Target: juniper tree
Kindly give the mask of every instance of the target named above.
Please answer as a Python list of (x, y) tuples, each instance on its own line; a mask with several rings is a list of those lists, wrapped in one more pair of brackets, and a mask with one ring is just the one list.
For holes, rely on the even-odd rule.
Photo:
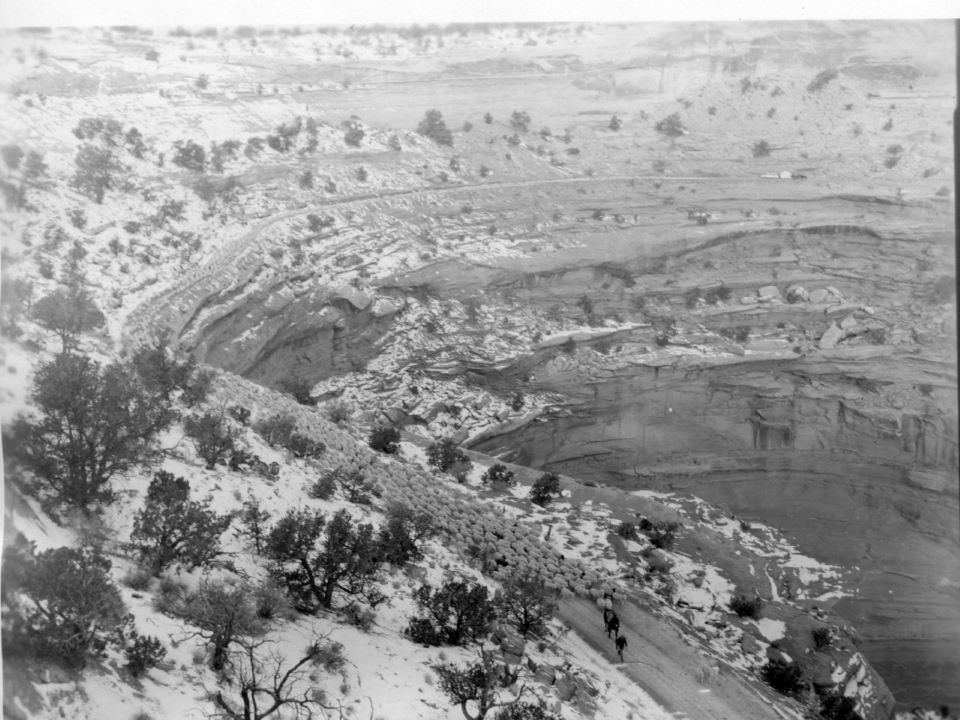
[(225, 463), (230, 456), (234, 449), (236, 440), (239, 434), (226, 420), (220, 413), (207, 412), (201, 415), (191, 415), (184, 420), (184, 429), (186, 434), (194, 440), (199, 454), (205, 460), (207, 469), (212, 470), (216, 465)]
[(131, 541), (139, 550), (142, 558), (156, 574), (169, 565), (176, 562), (192, 568), (204, 565), (220, 554), (220, 536), (230, 526), (231, 516), (221, 516), (212, 510), (207, 502), (189, 500), (190, 489), (188, 481), (165, 471), (158, 471), (149, 485), (145, 505), (135, 518)]
[(382, 546), (385, 561), (400, 568), (408, 562), (421, 559), (423, 555), (422, 544), (428, 539), (437, 534), (437, 529), (430, 514), (423, 511), (416, 511), (408, 505), (399, 503), (389, 505), (386, 511), (386, 522), (380, 531), (380, 542)]
[(182, 613), (189, 624), (198, 628), (197, 632), (212, 648), (210, 664), (211, 669), (218, 671), (223, 669), (228, 659), (228, 650), (239, 638), (260, 635), (266, 630), (265, 624), (258, 614), (252, 598), (252, 589), (246, 585), (202, 580), (196, 592), (188, 597)]
[(32, 316), (38, 324), (60, 337), (63, 353), (76, 347), (78, 336), (92, 331), (104, 326), (106, 319), (88, 292), (76, 285), (58, 288), (34, 303), (31, 310)]
[(548, 621), (552, 618), (557, 608), (557, 592), (547, 586), (543, 580), (532, 574), (518, 572), (510, 576), (503, 584), (503, 590), (497, 593), (495, 603), (499, 615), (512, 623), (521, 634), (537, 634), (544, 630)]
[(554, 496), (560, 497), (561, 493), (559, 476), (555, 473), (551, 472), (547, 472), (540, 476), (535, 482), (529, 493), (530, 500), (534, 503), (544, 507), (548, 505)]
[(5, 553), (3, 587), (4, 599), (9, 609), (4, 629), (4, 646), (27, 649), (37, 654), (56, 657), (74, 668), (83, 669), (89, 656), (100, 656), (108, 644), (122, 642), (124, 630), (130, 625), (131, 619), (127, 613), (119, 591), (110, 578), (111, 562), (96, 550), (65, 547), (49, 549), (37, 554), (32, 546), (21, 540)]
[(459, 645), (469, 643), (483, 636), (496, 614), (493, 604), (486, 587), (479, 583), (462, 580), (449, 580), (435, 589), (428, 584), (422, 585), (413, 595), (419, 609), (430, 623), (435, 634), (441, 641), (454, 645)]
[(19, 419), (15, 425), (14, 436), (18, 442), (18, 452), (37, 475), (39, 486), (49, 485), (58, 500), (86, 511), (93, 502), (109, 502), (113, 497), (109, 485), (111, 478), (142, 459), (155, 435), (170, 425), (176, 415), (167, 402), (145, 389), (129, 366), (114, 363), (103, 368), (89, 357), (65, 353), (40, 366), (35, 376), (32, 398), (41, 416), (36, 420)]
[(453, 136), (443, 119), (441, 112), (435, 109), (431, 109), (426, 112), (424, 117), (419, 124), (417, 128), (418, 133), (429, 138), (439, 145), (453, 146)]
[(75, 161), (76, 170), (71, 180), (71, 185), (80, 193), (92, 199), (98, 204), (102, 204), (106, 192), (117, 187), (118, 178), (126, 172), (127, 168), (117, 159), (114, 149), (106, 147), (85, 143), (78, 150)]
[[(382, 552), (371, 524), (355, 525), (349, 514), (344, 510), (339, 511), (328, 521), (324, 515), (303, 510), (290, 510), (272, 529), (267, 539), (265, 553), (276, 562), (276, 574), (283, 583), (294, 606), (302, 612), (312, 613), (321, 608), (332, 609), (335, 591), (339, 591), (349, 596), (361, 596), (374, 606), (384, 598), (372, 584), (379, 569)], [(317, 546), (322, 533), (324, 541), (322, 547)]]

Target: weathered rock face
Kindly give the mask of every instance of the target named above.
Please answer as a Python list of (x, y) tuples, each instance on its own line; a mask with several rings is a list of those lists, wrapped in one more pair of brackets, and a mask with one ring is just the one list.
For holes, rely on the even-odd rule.
[(374, 344), (390, 325), (396, 307), (382, 300), (375, 303), (370, 296), (350, 287), (332, 288), (315, 285), (296, 287), (283, 282), (272, 285), (256, 286), (241, 294), (208, 297), (205, 312), (200, 312), (181, 330), (180, 343), (191, 347), (201, 361), (223, 368), (271, 387), (281, 387), (286, 383), (311, 386), (323, 378), (361, 369), (374, 354)]
[[(481, 438), (471, 447), (519, 463), (626, 488), (647, 488), (694, 494), (750, 519), (759, 519), (786, 530), (806, 553), (854, 569), (860, 574), (859, 596), (842, 600), (836, 607), (863, 635), (862, 651), (898, 694), (957, 703), (953, 679), (960, 673), (960, 553), (956, 416), (950, 409), (949, 396), (904, 398), (903, 379), (921, 380), (927, 373), (952, 375), (950, 367), (935, 369), (925, 360), (904, 354), (868, 368), (860, 360), (828, 359), (736, 364), (709, 368), (635, 368), (589, 381), (575, 372), (537, 374), (536, 382), (570, 398), (549, 420)], [(863, 385), (864, 374), (874, 377), (880, 385)]]

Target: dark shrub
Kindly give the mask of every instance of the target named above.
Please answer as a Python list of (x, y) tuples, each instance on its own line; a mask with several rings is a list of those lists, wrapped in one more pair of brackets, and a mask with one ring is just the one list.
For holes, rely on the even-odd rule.
[(559, 477), (556, 473), (548, 472), (540, 476), (535, 482), (531, 489), (529, 496), (532, 502), (543, 507), (547, 506), (551, 501), (553, 497), (557, 497), (561, 496), (560, 482)]
[(143, 636), (134, 631), (132, 635), (132, 643), (126, 647), (125, 652), (128, 670), (134, 678), (139, 678), (149, 669), (158, 665), (166, 655), (166, 649), (158, 638), (151, 636)]
[(433, 466), (444, 472), (448, 471), (454, 464), (466, 462), (469, 463), (469, 459), (463, 451), (449, 438), (445, 438), (440, 441), (429, 446), (427, 450), (427, 455), (428, 463)]
[(386, 426), (379, 426), (371, 430), (368, 441), (369, 445), (373, 450), (387, 454), (396, 454), (399, 449), (400, 432), (397, 428)]
[(673, 113), (656, 123), (655, 128), (657, 131), (669, 137), (678, 137), (683, 135), (687, 132), (682, 122), (678, 113)]
[[(832, 693), (821, 697), (820, 716), (828, 720), (863, 720), (862, 716), (856, 711), (857, 701), (853, 698), (841, 695), (837, 693)], [(945, 718), (950, 716), (946, 713), (940, 713)]]
[(419, 560), (423, 557), (423, 542), (437, 534), (437, 529), (430, 514), (417, 511), (405, 504), (393, 503), (386, 509), (386, 523), (380, 530), (380, 540), (385, 560), (395, 566), (400, 567), (409, 562)]
[(820, 627), (813, 630), (812, 633), (814, 644), (817, 649), (821, 649), (830, 645), (832, 641), (833, 635), (831, 629), (827, 627)]
[(359, 120), (355, 118), (351, 118), (343, 123), (344, 131), (344, 142), (351, 147), (360, 147), (362, 141), (365, 135), (362, 125)]
[(625, 539), (637, 540), (639, 537), (635, 523), (625, 522), (621, 522), (616, 529), (616, 534)]
[(528, 113), (524, 111), (513, 111), (510, 122), (512, 129), (519, 133), (524, 133), (528, 132), (529, 126), (531, 119)]
[(292, 433), (284, 445), (287, 449), (291, 451), (295, 458), (301, 459), (305, 458), (318, 459), (326, 452), (326, 447), (323, 442), (314, 440), (308, 436), (298, 433)]
[(429, 138), (439, 145), (453, 146), (453, 138), (452, 133), (443, 120), (442, 115), (439, 110), (432, 109), (427, 111), (424, 118), (418, 125), (417, 132)]
[(730, 605), (730, 609), (740, 617), (747, 617), (756, 619), (760, 618), (763, 601), (759, 596), (751, 598), (744, 595), (738, 595), (731, 598)]
[(412, 641), (425, 646), (439, 646), (443, 644), (443, 639), (441, 634), (435, 628), (431, 620), (424, 618), (412, 618), (406, 632)]
[(495, 611), (486, 587), (479, 583), (460, 580), (448, 580), (440, 587), (434, 590), (430, 585), (423, 585), (414, 594), (418, 608), (432, 626), (433, 633), (420, 627), (420, 632), (427, 638), (439, 637), (444, 642), (454, 645), (468, 644), (483, 636), (495, 615)]
[(772, 659), (762, 669), (762, 678), (775, 689), (784, 694), (794, 694), (803, 688), (803, 671), (796, 662), (779, 659)]
[(676, 531), (681, 527), (680, 523), (674, 521), (656, 520), (651, 520), (643, 517), (638, 524), (638, 529), (649, 538), (651, 544), (655, 547), (668, 550), (674, 546)]
[(516, 483), (514, 472), (510, 470), (503, 464), (497, 463), (487, 469), (481, 477), (481, 481), (485, 484), (510, 486)]
[(218, 464), (225, 464), (233, 451), (238, 432), (231, 427), (221, 415), (213, 412), (207, 412), (201, 415), (191, 415), (184, 419), (184, 432), (195, 442), (199, 455), (205, 460), (207, 469), (212, 470)]

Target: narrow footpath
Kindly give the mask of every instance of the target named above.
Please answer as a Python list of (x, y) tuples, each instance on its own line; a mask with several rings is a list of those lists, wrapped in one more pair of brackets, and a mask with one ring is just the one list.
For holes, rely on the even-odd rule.
[(627, 638), (628, 644), (624, 652), (624, 662), (620, 663), (612, 636), (607, 638), (602, 613), (595, 602), (580, 598), (567, 598), (560, 603), (558, 617), (577, 634), (609, 660), (612, 666), (631, 679), (657, 702), (679, 719), (698, 720), (784, 720), (803, 717), (789, 710), (786, 701), (776, 703), (721, 665), (719, 672), (707, 670), (713, 663), (685, 642), (673, 627), (633, 602), (617, 602), (614, 609), (620, 620), (620, 632)]

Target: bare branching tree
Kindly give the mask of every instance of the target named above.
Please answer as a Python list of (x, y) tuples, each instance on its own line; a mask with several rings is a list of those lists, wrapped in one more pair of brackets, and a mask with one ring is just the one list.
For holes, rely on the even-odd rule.
[[(479, 648), (479, 661), (466, 666), (461, 666), (451, 663), (436, 664), (432, 666), (439, 676), (438, 686), (447, 696), (451, 703), (460, 706), (466, 720), (483, 720), (489, 711), (499, 707), (506, 707), (518, 702), (528, 688), (523, 682), (518, 685), (519, 675), (519, 668), (512, 670), (508, 665), (494, 661), (492, 652)], [(504, 694), (503, 690), (510, 690), (509, 695)]]
[(264, 638), (258, 639), (242, 638), (235, 641), (227, 671), (227, 677), (239, 698), (225, 696), (224, 691), (219, 690), (210, 696), (217, 709), (211, 717), (232, 720), (261, 720), (282, 711), (284, 717), (302, 720), (344, 718), (342, 704), (328, 705), (323, 693), (315, 688), (308, 680), (309, 668), (320, 661), (325, 650), (325, 637), (316, 637), (297, 660), (291, 664), (275, 650), (267, 649), (277, 641)]

